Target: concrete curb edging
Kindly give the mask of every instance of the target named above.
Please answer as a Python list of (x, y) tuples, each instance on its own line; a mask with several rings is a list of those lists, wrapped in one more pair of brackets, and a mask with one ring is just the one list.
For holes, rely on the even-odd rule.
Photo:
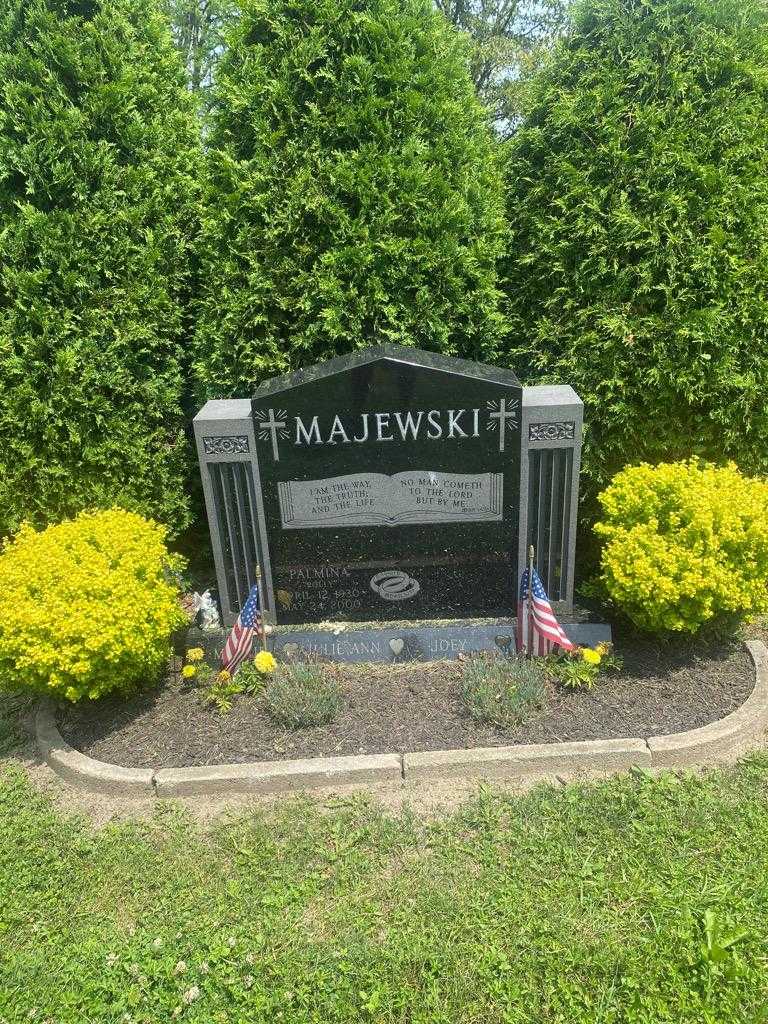
[(531, 776), (606, 775), (636, 766), (651, 768), (651, 755), (644, 740), (631, 738), (468, 749), (418, 752), (404, 754), (404, 777), (409, 780), (426, 778), (471, 777), (497, 779)]
[(48, 698), (40, 702), (36, 718), (36, 733), (38, 748), (43, 759), (58, 775), (71, 784), (97, 792), (130, 796), (150, 796), (154, 794), (152, 769), (139, 769), (127, 768), (96, 760), (74, 749), (63, 739), (56, 725), (54, 704)]
[(310, 787), (386, 781), (402, 782), (402, 757), (397, 754), (334, 757), (152, 770), (127, 768), (94, 759), (74, 749), (63, 739), (56, 725), (54, 703), (47, 698), (40, 703), (36, 718), (37, 744), (43, 760), (65, 781), (84, 789), (120, 796), (156, 796), (162, 798), (208, 794), (282, 792)]
[(153, 774), (157, 796), (161, 798), (218, 793), (257, 793), (282, 792), (309, 787), (352, 784), (360, 782), (402, 782), (402, 758), (395, 754), (346, 756), (278, 761), (255, 762), (175, 769), (160, 769)]
[(742, 749), (762, 730), (768, 727), (768, 649), (761, 641), (747, 641), (746, 645), (755, 667), (755, 687), (745, 702), (731, 714), (720, 720), (702, 727), (680, 733), (650, 737), (647, 741), (653, 766), (670, 768), (701, 764), (726, 759)]
[(634, 767), (649, 769), (707, 765), (734, 759), (768, 726), (768, 647), (758, 640), (745, 643), (755, 667), (755, 688), (742, 706), (721, 720), (693, 730), (643, 739), (636, 737), (603, 740), (482, 748), (315, 758), (153, 770), (127, 768), (95, 760), (72, 748), (62, 737), (56, 725), (54, 703), (47, 698), (40, 703), (36, 718), (37, 745), (44, 761), (65, 781), (85, 789), (119, 796), (170, 797), (234, 793), (277, 793), (314, 787), (368, 783), (385, 783), (400, 786), (404, 782), (462, 777), (466, 779), (533, 779), (607, 776)]

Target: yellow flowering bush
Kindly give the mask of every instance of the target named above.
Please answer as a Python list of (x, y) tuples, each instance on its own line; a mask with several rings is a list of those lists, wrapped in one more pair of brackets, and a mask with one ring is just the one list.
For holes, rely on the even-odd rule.
[(170, 633), (186, 621), (175, 586), (168, 578), (168, 573), (180, 567), (180, 559), (169, 555), (165, 545), (166, 528), (120, 508), (107, 511), (90, 512), (38, 532), (24, 525), (14, 539), (6, 542), (0, 555), (0, 687), (26, 688), (75, 701), (85, 697), (94, 699), (114, 690), (128, 692), (158, 675), (170, 653)]
[(601, 560), (601, 579), (612, 599), (638, 627), (653, 632), (697, 632), (705, 623), (733, 625), (740, 619), (768, 611), (768, 481), (744, 477), (733, 463), (723, 467), (693, 460), (654, 466), (643, 464), (620, 471), (599, 497), (604, 516), (594, 529), (604, 541)]

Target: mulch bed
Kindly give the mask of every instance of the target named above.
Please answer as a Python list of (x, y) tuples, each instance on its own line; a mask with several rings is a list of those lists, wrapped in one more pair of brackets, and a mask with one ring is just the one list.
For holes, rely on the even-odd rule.
[(344, 708), (332, 724), (293, 732), (275, 724), (261, 706), (259, 698), (237, 697), (229, 715), (202, 706), (195, 688), (179, 680), (178, 666), (167, 682), (128, 700), (113, 697), (60, 709), (59, 729), (70, 745), (94, 758), (128, 767), (158, 768), (352, 754), (364, 754), (583, 740), (675, 733), (705, 725), (726, 716), (744, 702), (754, 687), (754, 668), (743, 644), (717, 648), (695, 643), (668, 645), (629, 636), (617, 637), (616, 649), (625, 661), (620, 674), (605, 675), (591, 693), (550, 687), (545, 705), (520, 726), (506, 731), (474, 722), (466, 713), (460, 694), (460, 662), (338, 667), (345, 694)]

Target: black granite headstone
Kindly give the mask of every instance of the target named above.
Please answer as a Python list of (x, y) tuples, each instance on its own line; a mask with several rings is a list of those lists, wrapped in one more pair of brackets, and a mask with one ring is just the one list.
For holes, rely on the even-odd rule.
[(324, 621), (407, 620), (514, 614), (518, 541), (521, 387), (513, 372), (405, 348), (381, 345), (262, 384), (255, 393), (252, 404), (257, 445), (262, 507), (268, 541), (269, 568), (279, 624)]

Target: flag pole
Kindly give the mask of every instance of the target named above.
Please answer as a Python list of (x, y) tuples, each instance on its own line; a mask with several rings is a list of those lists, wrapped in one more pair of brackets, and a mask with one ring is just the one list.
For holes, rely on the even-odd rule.
[(254, 572), (255, 582), (259, 589), (259, 613), (261, 621), (261, 627), (260, 632), (262, 645), (262, 649), (266, 651), (267, 647), (265, 624), (262, 597), (262, 585), (261, 587), (262, 574), (260, 565), (257, 561)]
[(527, 618), (528, 630), (528, 634), (526, 646), (527, 650), (527, 655), (530, 659), (533, 655), (533, 637), (534, 633), (533, 626), (533, 600), (532, 593), (535, 550), (533, 545), (530, 545), (528, 552), (528, 586), (527, 599), (528, 613)]

